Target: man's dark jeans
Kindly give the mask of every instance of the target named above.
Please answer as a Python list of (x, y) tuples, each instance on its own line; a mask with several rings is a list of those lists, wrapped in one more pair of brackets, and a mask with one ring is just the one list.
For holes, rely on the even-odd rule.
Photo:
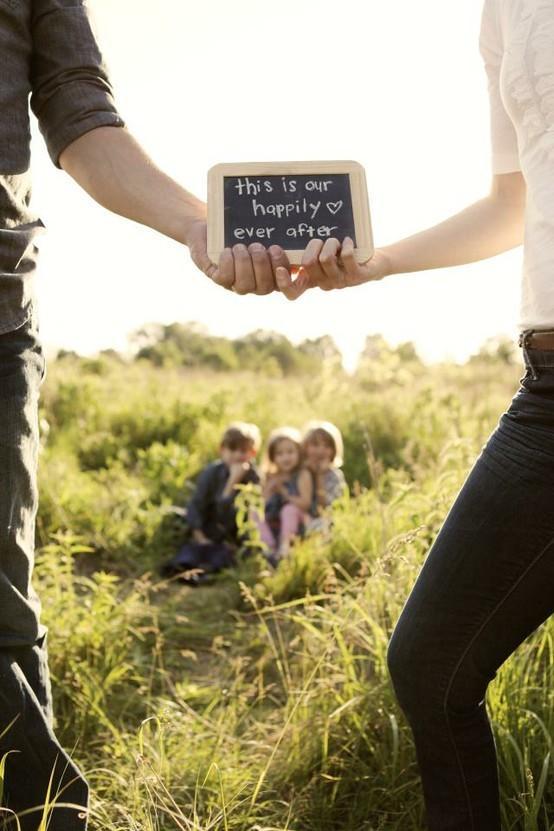
[(4, 790), (0, 813), (0, 827), (14, 831), (18, 827), (12, 815), (18, 812), (21, 831), (36, 831), (43, 814), (42, 807), (49, 797), (51, 808), (48, 831), (82, 831), (86, 826), (88, 787), (81, 774), (58, 743), (52, 729), (52, 706), (45, 629), (40, 623), (40, 603), (31, 585), (34, 551), (34, 536), (37, 505), (38, 403), (40, 385), (45, 373), (45, 362), (38, 336), (36, 312), (29, 321), (16, 331), (0, 335), (0, 760), (6, 756)]
[(387, 650), (388, 666), (396, 695), (412, 730), (422, 782), (428, 828), (432, 831), (501, 831), (496, 749), (485, 704), (486, 687), (512, 652), (554, 612), (554, 351), (524, 349), (525, 374), (507, 410), (503, 413), (462, 486), (430, 550), (398, 620)]

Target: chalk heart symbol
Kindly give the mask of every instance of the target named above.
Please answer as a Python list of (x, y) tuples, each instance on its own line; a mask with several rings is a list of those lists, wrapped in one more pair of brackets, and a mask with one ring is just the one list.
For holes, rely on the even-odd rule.
[(340, 200), (336, 202), (327, 202), (326, 204), (327, 208), (332, 215), (336, 215), (343, 207), (343, 202), (344, 201)]

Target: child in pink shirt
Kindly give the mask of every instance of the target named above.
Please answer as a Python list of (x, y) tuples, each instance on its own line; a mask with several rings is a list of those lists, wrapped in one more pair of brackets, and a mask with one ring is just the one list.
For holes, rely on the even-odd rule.
[(292, 538), (302, 533), (313, 498), (313, 486), (311, 473), (304, 467), (300, 433), (295, 427), (281, 427), (271, 433), (268, 442), (263, 484), (264, 510), (264, 519), (255, 517), (262, 541), (266, 547), (268, 561), (274, 565), (288, 553)]

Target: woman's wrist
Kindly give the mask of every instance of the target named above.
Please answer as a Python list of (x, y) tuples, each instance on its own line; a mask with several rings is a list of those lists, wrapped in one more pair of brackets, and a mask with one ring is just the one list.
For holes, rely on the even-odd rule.
[(382, 266), (380, 270), (382, 272), (382, 276), (385, 277), (395, 274), (403, 273), (395, 256), (395, 245), (393, 245), (380, 248), (375, 250), (374, 257), (380, 257), (382, 261)]

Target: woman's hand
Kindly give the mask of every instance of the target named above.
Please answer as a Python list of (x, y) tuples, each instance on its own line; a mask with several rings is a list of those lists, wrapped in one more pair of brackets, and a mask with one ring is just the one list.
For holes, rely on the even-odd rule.
[(277, 287), (290, 300), (296, 300), (309, 288), (318, 287), (326, 291), (358, 285), (369, 281), (378, 280), (393, 273), (390, 261), (383, 250), (376, 249), (371, 259), (364, 263), (358, 263), (355, 257), (353, 240), (347, 236), (341, 245), (335, 237), (324, 241), (315, 239), (310, 241), (304, 252), (298, 277), (293, 280), (289, 269), (278, 266), (276, 270)]
[(189, 248), (191, 257), (198, 268), (217, 284), (240, 295), (251, 294), (266, 295), (278, 290), (276, 279), (276, 269), (278, 268), (291, 279), (291, 267), (284, 250), (279, 246), (274, 245), (267, 249), (260, 243), (253, 243), (248, 246), (240, 244), (224, 249), (220, 256), (218, 264), (212, 262), (207, 252), (207, 224), (203, 217), (187, 225), (186, 242)]

